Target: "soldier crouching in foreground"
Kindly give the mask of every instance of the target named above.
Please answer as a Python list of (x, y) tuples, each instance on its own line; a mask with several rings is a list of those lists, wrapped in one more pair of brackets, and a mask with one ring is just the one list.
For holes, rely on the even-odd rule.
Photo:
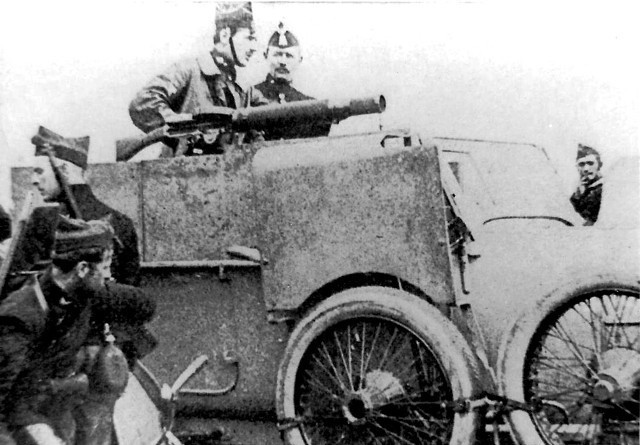
[[(4, 444), (32, 445), (75, 444), (76, 428), (74, 409), (90, 386), (89, 376), (82, 370), (81, 355), (91, 330), (92, 304), (103, 290), (110, 265), (113, 236), (113, 229), (104, 221), (85, 222), (63, 219), (58, 228), (51, 265), (39, 276), (32, 279), (21, 288), (8, 296), (0, 305), (0, 442)], [(11, 431), (15, 441), (9, 437)]]
[(603, 185), (603, 178), (600, 170), (602, 166), (602, 162), (598, 151), (588, 146), (579, 144), (578, 147), (576, 166), (579, 176), (580, 184), (570, 198), (570, 201), (576, 211), (585, 221), (584, 226), (592, 226), (597, 220), (601, 204), (602, 191)]

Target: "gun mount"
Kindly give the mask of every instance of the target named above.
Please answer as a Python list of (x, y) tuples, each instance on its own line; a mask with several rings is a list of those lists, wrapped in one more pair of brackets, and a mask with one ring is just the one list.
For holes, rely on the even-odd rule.
[(147, 146), (168, 139), (177, 139), (190, 138), (194, 140), (204, 138), (213, 141), (221, 131), (246, 133), (250, 131), (267, 132), (272, 128), (299, 127), (318, 125), (328, 128), (332, 125), (352, 116), (381, 113), (386, 110), (386, 99), (381, 96), (335, 102), (328, 100), (307, 100), (283, 104), (274, 104), (258, 107), (243, 108), (236, 110), (225, 107), (213, 107), (210, 112), (193, 115), (189, 114), (178, 114), (174, 119), (167, 121), (165, 126), (156, 129), (142, 137), (120, 141), (116, 148), (116, 161), (127, 161)]

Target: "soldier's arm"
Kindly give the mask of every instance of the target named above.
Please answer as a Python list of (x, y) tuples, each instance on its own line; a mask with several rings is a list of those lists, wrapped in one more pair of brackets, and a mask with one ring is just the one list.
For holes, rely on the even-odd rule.
[(121, 237), (122, 251), (119, 257), (118, 271), (114, 276), (118, 282), (129, 285), (135, 286), (139, 284), (140, 272), (140, 256), (138, 248), (138, 239), (132, 222), (129, 220), (123, 224), (125, 228), (120, 235)]
[[(24, 326), (19, 323), (4, 319), (0, 321), (0, 407), (6, 406), (7, 399), (17, 381), (20, 374), (25, 368), (28, 363), (31, 346), (33, 342), (33, 337)], [(20, 411), (20, 419), (13, 419), (19, 421), (23, 425), (39, 423), (46, 423), (46, 419), (39, 414), (28, 411)], [(0, 423), (4, 423), (5, 419), (1, 416), (8, 414), (0, 412)]]
[(582, 201), (583, 199), (583, 194), (579, 188), (574, 191), (570, 198), (570, 201), (574, 208), (577, 213), (581, 212), (583, 205)]
[(191, 71), (188, 65), (176, 63), (163, 73), (152, 78), (138, 93), (129, 106), (129, 114), (135, 126), (147, 133), (165, 124), (165, 120), (176, 114), (180, 107), (191, 78)]
[(150, 321), (155, 313), (156, 307), (155, 299), (150, 295), (139, 288), (118, 283), (108, 283), (104, 296), (96, 302), (94, 309), (94, 321), (101, 325), (105, 323), (109, 323), (118, 345), (122, 349), (131, 367), (135, 360), (143, 357), (153, 350), (157, 343), (156, 339), (146, 328), (144, 324)]
[(0, 242), (3, 241), (11, 236), (11, 218), (4, 209), (0, 205)]
[(0, 406), (3, 406), (5, 399), (15, 383), (17, 377), (24, 368), (27, 361), (30, 341), (30, 337), (17, 326), (9, 322), (2, 321), (0, 327)]
[(96, 316), (100, 317), (104, 322), (115, 322), (136, 325), (140, 325), (150, 321), (154, 314), (156, 309), (156, 301), (146, 292), (140, 288), (123, 284), (110, 282), (106, 286), (106, 294), (104, 294), (97, 299), (97, 303), (94, 309)]

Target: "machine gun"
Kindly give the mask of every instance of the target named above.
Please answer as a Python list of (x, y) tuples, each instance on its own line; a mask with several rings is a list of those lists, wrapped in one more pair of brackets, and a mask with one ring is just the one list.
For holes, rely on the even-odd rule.
[(307, 100), (282, 104), (272, 104), (259, 107), (242, 108), (237, 110), (224, 107), (212, 107), (210, 112), (195, 115), (185, 114), (177, 115), (163, 126), (139, 138), (119, 141), (116, 148), (116, 161), (126, 161), (151, 144), (168, 139), (189, 139), (192, 145), (201, 141), (210, 145), (220, 132), (243, 133), (254, 131), (265, 131), (279, 127), (292, 127), (316, 124), (329, 126), (351, 116), (380, 113), (386, 109), (386, 99), (382, 96), (351, 100), (344, 102), (332, 102), (328, 100)]

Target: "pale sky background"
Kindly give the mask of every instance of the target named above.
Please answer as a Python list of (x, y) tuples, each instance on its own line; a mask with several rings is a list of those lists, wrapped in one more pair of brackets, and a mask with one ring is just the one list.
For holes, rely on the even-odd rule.
[[(253, 3), (258, 39), (264, 44), (281, 19), (302, 43), (304, 59), (296, 79), (297, 88), (317, 98), (347, 98), (385, 93), (389, 109), (382, 119), (383, 128), (410, 128), (425, 136), (444, 136), (528, 142), (545, 147), (570, 190), (574, 180), (573, 162), (578, 141), (599, 148), (607, 165), (624, 156), (639, 154), (640, 87), (638, 14), (633, 2), (564, 2), (294, 3)], [(65, 136), (91, 135), (90, 162), (108, 162), (114, 159), (114, 140), (139, 133), (129, 120), (127, 108), (136, 91), (173, 61), (210, 49), (215, 3), (208, 1), (15, 1), (4, 6), (0, 24), (0, 203), (9, 205), (9, 166), (28, 164), (33, 151), (30, 139), (40, 123)], [(256, 56), (251, 66), (240, 74), (244, 84), (259, 83), (267, 72), (261, 55)], [(365, 117), (334, 129), (335, 133), (376, 129), (380, 119)]]

